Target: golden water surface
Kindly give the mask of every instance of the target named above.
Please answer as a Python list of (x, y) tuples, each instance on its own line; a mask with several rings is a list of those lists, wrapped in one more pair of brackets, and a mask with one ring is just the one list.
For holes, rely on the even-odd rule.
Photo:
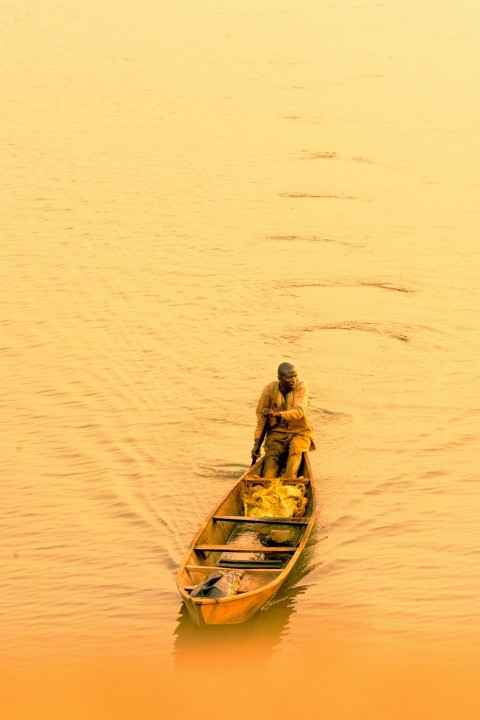
[[(328, 719), (479, 718), (480, 588), (479, 471), (479, 366), (480, 12), (474, 0), (441, 3), (430, 0), (303, 0), (103, 0), (5, 0), (1, 13), (3, 189), (0, 269), (2, 414), (0, 564), (0, 720), (98, 720), (173, 717), (286, 717), (311, 711)], [(208, 629), (192, 627), (175, 590), (175, 573), (195, 529), (249, 463), (258, 395), (283, 360), (293, 361), (310, 388), (310, 419), (315, 427), (317, 449), (311, 456), (318, 487), (319, 510), (314, 539), (295, 575), (265, 610), (244, 626)]]

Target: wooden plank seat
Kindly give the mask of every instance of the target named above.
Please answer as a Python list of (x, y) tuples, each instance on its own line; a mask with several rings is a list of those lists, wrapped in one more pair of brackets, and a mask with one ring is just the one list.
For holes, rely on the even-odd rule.
[(308, 525), (308, 518), (276, 517), (237, 516), (233, 515), (229, 516), (225, 516), (215, 515), (211, 518), (215, 521), (236, 522), (254, 523), (273, 524), (300, 525)]
[[(271, 483), (274, 479), (270, 478), (254, 477), (247, 477), (242, 480), (243, 483), (249, 483), (261, 485), (265, 484), (267, 485)], [(311, 481), (307, 478), (300, 477), (298, 478), (279, 478), (283, 484), (299, 484), (308, 485)]]
[[(182, 587), (186, 592), (190, 593), (196, 586), (197, 585), (186, 585)], [(241, 594), (247, 591), (245, 590), (238, 590), (236, 594)]]
[[(196, 586), (197, 585), (193, 585), (189, 586), (183, 586), (183, 588), (187, 593), (191, 593), (192, 591)], [(236, 590), (238, 591), (234, 594), (239, 595), (243, 594), (248, 591), (246, 590)]]
[(194, 551), (198, 553), (211, 552), (239, 552), (254, 553), (258, 552), (275, 553), (293, 553), (297, 550), (295, 547), (287, 546), (276, 546), (272, 547), (256, 546), (250, 546), (244, 547), (226, 544), (203, 544), (194, 546)]
[(248, 570), (248, 572), (262, 570), (260, 571), (271, 570), (277, 572), (282, 571), (284, 560), (278, 557), (274, 558), (259, 560), (236, 560), (224, 558), (219, 560), (218, 567), (226, 569), (239, 569)]
[[(274, 572), (280, 572), (281, 570), (275, 569), (283, 562), (279, 557), (271, 560), (259, 560), (255, 559), (251, 560), (235, 560), (221, 559), (218, 565), (187, 565), (186, 567), (187, 571), (203, 571), (210, 572), (222, 569), (244, 569), (255, 572), (262, 572), (266, 569), (270, 569)], [(269, 563), (275, 564), (272, 568), (266, 567)]]

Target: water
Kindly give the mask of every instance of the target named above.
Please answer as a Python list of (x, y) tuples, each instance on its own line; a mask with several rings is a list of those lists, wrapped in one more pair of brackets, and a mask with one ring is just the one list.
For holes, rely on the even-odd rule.
[[(21, 717), (15, 690), (29, 685), (27, 718), (121, 717), (133, 707), (149, 720), (160, 713), (157, 671), (179, 678), (199, 661), (206, 667), (226, 650), (267, 672), (309, 658), (331, 679), (331, 717), (372, 717), (360, 702), (348, 716), (342, 699), (346, 684), (355, 697), (357, 654), (373, 670), (358, 698), (380, 697), (380, 678), (408, 678), (414, 697), (417, 652), (430, 659), (431, 675), (421, 675), (428, 698), (441, 683), (440, 656), (459, 666), (478, 654), (479, 533), (478, 529), (479, 381), (478, 194), (479, 52), (478, 8), (467, 0), (445, 7), (432, 2), (333, 3), (213, 2), (82, 2), (6, 3), (2, 40), (4, 169), (0, 281), (2, 309), (2, 501), (0, 626), (5, 683), (2, 720)], [(283, 360), (293, 361), (310, 388), (310, 412), (318, 449), (310, 456), (320, 492), (316, 539), (299, 572), (265, 612), (243, 629), (222, 629), (208, 636), (190, 626), (175, 589), (175, 572), (196, 528), (249, 463), (258, 395)], [(400, 663), (401, 671), (386, 675), (384, 660)], [(385, 701), (383, 717), (392, 717), (398, 705)], [(81, 666), (86, 689), (75, 698)], [(52, 667), (46, 681), (35, 684), (43, 669)], [(193, 708), (175, 697), (186, 716)]]

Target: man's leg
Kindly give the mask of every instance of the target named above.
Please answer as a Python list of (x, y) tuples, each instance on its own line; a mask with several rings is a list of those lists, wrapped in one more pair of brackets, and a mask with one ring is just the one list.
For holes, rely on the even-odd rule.
[(310, 438), (299, 435), (294, 435), (291, 440), (289, 446), (289, 453), (286, 467), (284, 475), (287, 478), (292, 478), (296, 477), (301, 463), (303, 452), (306, 452), (309, 448), (311, 443)]
[(278, 477), (280, 458), (286, 447), (286, 439), (278, 437), (271, 433), (267, 438), (265, 445), (265, 457), (263, 465), (263, 477), (270, 478), (274, 478)]

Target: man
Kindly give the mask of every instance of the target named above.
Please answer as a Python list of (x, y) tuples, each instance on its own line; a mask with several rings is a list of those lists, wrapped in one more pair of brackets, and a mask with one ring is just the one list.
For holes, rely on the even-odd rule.
[(260, 438), (265, 422), (270, 421), (265, 444), (265, 457), (263, 467), (263, 476), (271, 478), (278, 477), (282, 455), (288, 451), (288, 457), (284, 476), (289, 478), (296, 477), (302, 458), (302, 453), (315, 447), (313, 441), (313, 428), (309, 425), (306, 414), (308, 398), (308, 390), (306, 384), (303, 380), (298, 379), (296, 368), (291, 363), (283, 362), (278, 368), (278, 380), (267, 385), (263, 390), (256, 409), (257, 419), (257, 424), (255, 432), (255, 441), (252, 451), (252, 460), (256, 460), (260, 455)]

